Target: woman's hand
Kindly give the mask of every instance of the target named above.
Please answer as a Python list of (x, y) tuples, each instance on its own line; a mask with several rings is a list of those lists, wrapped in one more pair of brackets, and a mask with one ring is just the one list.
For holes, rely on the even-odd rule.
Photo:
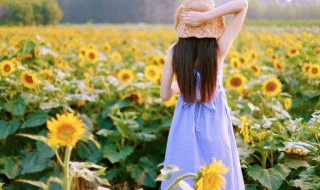
[(171, 85), (172, 93), (173, 95), (180, 94), (180, 89), (178, 85), (177, 81), (173, 82)]
[(182, 14), (182, 18), (183, 22), (192, 26), (198, 26), (209, 20), (208, 17), (207, 12), (187, 11), (189, 12), (183, 12)]

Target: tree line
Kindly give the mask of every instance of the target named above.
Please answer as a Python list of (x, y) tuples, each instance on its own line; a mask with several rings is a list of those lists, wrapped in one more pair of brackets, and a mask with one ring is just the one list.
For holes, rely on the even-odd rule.
[(62, 18), (63, 14), (60, 6), (56, 0), (0, 0), (0, 25), (38, 25), (55, 24), (59, 22)]

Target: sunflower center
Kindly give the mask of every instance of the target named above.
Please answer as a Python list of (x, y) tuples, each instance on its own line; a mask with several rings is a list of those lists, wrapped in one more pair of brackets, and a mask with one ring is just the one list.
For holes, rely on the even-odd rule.
[(161, 64), (164, 64), (165, 62), (163, 58), (161, 58), (160, 61)]
[(24, 75), (26, 76), (24, 76), (26, 81), (29, 83), (33, 83), (33, 79), (32, 76), (31, 76), (27, 74)]
[(94, 53), (90, 53), (89, 55), (90, 59), (94, 59), (95, 58), (95, 54)]
[(306, 66), (306, 71), (308, 71), (310, 67), (311, 66)]
[(318, 69), (316, 68), (312, 68), (311, 72), (314, 74), (317, 74), (318, 73)]
[(62, 124), (63, 125), (59, 126), (58, 132), (57, 130), (58, 134), (58, 138), (64, 140), (70, 139), (75, 132), (75, 129), (69, 124), (64, 124), (66, 123)]
[(269, 82), (266, 86), (266, 90), (270, 92), (274, 91), (277, 87), (276, 83), (272, 82)]
[(291, 51), (292, 54), (296, 53), (296, 50), (294, 49), (292, 50)]
[(4, 70), (5, 72), (9, 72), (11, 69), (12, 68), (8, 65), (5, 65)]
[(254, 65), (252, 68), (254, 71), (255, 72), (259, 71), (258, 70)]
[(124, 74), (123, 76), (123, 80), (127, 81), (128, 79), (129, 81), (130, 77), (128, 74)]
[(277, 68), (280, 69), (282, 69), (282, 66), (279, 64), (277, 64)]
[(134, 101), (138, 101), (139, 100), (139, 96), (136, 94), (134, 93), (130, 95), (129, 98), (130, 100)]
[(149, 73), (149, 75), (153, 77), (154, 75), (155, 77), (155, 72), (152, 70), (151, 70), (147, 73)]
[(242, 82), (242, 80), (240, 78), (236, 77), (235, 77), (231, 79), (231, 85), (237, 87), (241, 86)]

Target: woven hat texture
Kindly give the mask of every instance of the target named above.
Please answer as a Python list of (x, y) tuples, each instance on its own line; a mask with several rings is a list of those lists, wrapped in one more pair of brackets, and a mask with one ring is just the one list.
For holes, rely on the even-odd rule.
[(175, 29), (178, 36), (178, 37), (185, 38), (191, 37), (204, 38), (218, 38), (222, 35), (225, 28), (225, 22), (224, 17), (218, 17), (214, 19), (208, 21), (198, 26), (192, 26), (187, 24), (182, 21), (182, 12), (185, 11), (192, 11), (205, 12), (215, 8), (215, 4), (213, 0), (186, 0), (184, 4), (180, 5), (180, 6), (176, 12), (175, 19)]

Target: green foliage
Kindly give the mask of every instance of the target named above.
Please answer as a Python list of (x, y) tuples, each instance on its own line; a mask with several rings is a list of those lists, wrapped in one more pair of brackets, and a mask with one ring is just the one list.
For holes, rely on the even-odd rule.
[[(147, 188), (153, 188), (157, 186), (155, 179), (159, 170), (159, 163), (163, 162), (168, 132), (171, 124), (174, 107), (165, 107), (159, 99), (159, 85), (148, 83), (143, 77), (144, 60), (156, 52), (156, 54), (174, 40), (169, 30), (157, 29), (162, 32), (140, 29), (136, 34), (133, 26), (128, 30), (116, 29), (113, 25), (105, 29), (81, 30), (68, 29), (64, 32), (37, 29), (37, 35), (27, 29), (21, 32), (14, 29), (12, 33), (4, 31), (0, 40), (4, 44), (2, 60), (33, 54), (38, 47), (43, 55), (37, 58), (33, 56), (23, 59), (15, 72), (7, 77), (1, 76), (0, 85), (0, 163), (1, 183), (5, 183), (5, 189), (22, 189), (26, 184), (17, 183), (16, 179), (23, 179), (26, 183), (48, 188), (45, 184), (50, 182), (50, 176), (59, 177), (60, 166), (53, 157), (55, 153), (63, 153), (51, 149), (45, 145), (47, 131), (45, 123), (50, 116), (71, 110), (79, 113), (87, 130), (86, 138), (77, 144), (72, 155), (72, 161), (89, 161), (107, 168), (104, 175), (100, 169), (88, 173), (101, 173), (101, 178), (109, 180), (113, 184), (128, 182), (129, 185), (136, 184)], [(250, 47), (249, 42), (257, 43), (257, 52), (260, 58), (254, 62), (263, 66), (263, 70), (260, 76), (254, 78), (248, 69), (234, 70), (228, 68), (228, 59), (226, 63), (227, 70), (226, 77), (232, 72), (240, 72), (251, 78), (243, 96), (227, 89), (228, 103), (233, 110), (232, 119), (235, 126), (241, 126), (240, 116), (247, 114), (251, 122), (249, 128), (251, 141), (248, 145), (243, 142), (242, 135), (238, 135), (239, 128), (235, 127), (234, 130), (245, 179), (248, 189), (261, 189), (265, 187), (272, 189), (287, 189), (300, 188), (319, 189), (320, 121), (319, 101), (318, 79), (312, 79), (300, 72), (304, 56), (309, 54), (312, 64), (317, 58), (315, 51), (319, 39), (310, 34), (306, 34), (305, 29), (293, 28), (303, 35), (311, 35), (310, 40), (290, 32), (278, 29), (284, 33), (281, 38), (275, 31), (256, 32), (256, 30), (244, 33), (235, 44), (235, 49), (241, 56), (245, 55), (244, 47)], [(124, 63), (114, 64), (108, 62), (111, 53), (106, 53), (107, 61), (103, 56), (96, 65), (86, 64), (79, 66), (78, 51), (82, 44), (97, 43), (100, 55), (105, 53), (99, 50), (104, 47), (100, 43), (102, 38), (111, 43), (115, 51), (121, 51)], [(294, 35), (298, 36), (293, 41), (301, 41), (302, 45), (301, 54), (292, 58), (282, 59), (288, 67), (284, 73), (275, 73), (271, 62), (264, 52), (271, 47), (279, 57), (284, 57), (289, 49), (270, 43), (271, 38), (289, 43), (285, 39)], [(272, 74), (278, 76), (283, 85), (283, 92), (276, 97), (267, 98), (261, 94), (261, 83)], [(137, 73), (137, 81), (129, 85), (118, 84), (113, 72), (126, 66)], [(36, 72), (40, 83), (36, 89), (24, 88), (18, 77), (21, 70), (27, 69)], [(126, 49), (127, 45), (139, 41), (151, 50), (142, 49), (142, 58), (136, 61)], [(142, 92), (143, 104), (139, 104), (135, 100), (123, 99), (122, 95), (132, 91)], [(286, 111), (282, 103), (284, 97), (293, 97), (293, 106)], [(45, 68), (52, 69), (54, 80), (47, 79), (39, 71)], [(90, 83), (94, 88), (89, 92), (83, 74), (89, 74)], [(303, 151), (307, 155), (299, 155), (286, 152), (287, 149)], [(88, 165), (77, 165), (87, 174)], [(19, 40), (10, 38), (13, 34), (24, 39)], [(265, 131), (264, 139), (258, 136)], [(76, 103), (85, 101), (81, 106)], [(86, 179), (93, 179), (90, 174)], [(166, 179), (165, 172), (161, 178)], [(137, 39), (134, 34), (141, 35)], [(171, 172), (177, 171), (173, 167)], [(37, 142), (30, 139), (41, 141)]]
[(282, 165), (278, 164), (279, 165), (275, 165), (274, 168), (266, 169), (264, 169), (257, 165), (252, 166), (247, 169), (248, 175), (252, 177), (253, 179), (257, 180), (264, 186), (271, 190), (278, 190), (282, 183), (289, 174), (289, 169)]
[(57, 1), (55, 0), (13, 0), (15, 1), (7, 0), (0, 0), (0, 8), (4, 13), (1, 18), (0, 25), (40, 25), (57, 24), (61, 20), (62, 16), (62, 11)]

